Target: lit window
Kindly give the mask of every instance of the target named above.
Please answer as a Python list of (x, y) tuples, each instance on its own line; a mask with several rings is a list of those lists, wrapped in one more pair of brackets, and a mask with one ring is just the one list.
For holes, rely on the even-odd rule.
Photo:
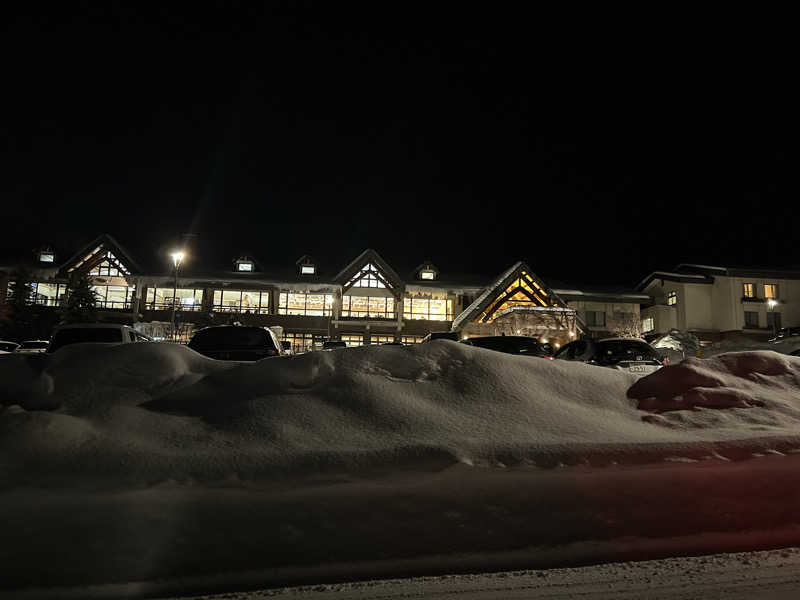
[(54, 262), (54, 254), (52, 253), (40, 253), (39, 258), (40, 262), (46, 262), (50, 263)]
[(229, 312), (244, 313), (265, 314), (269, 314), (269, 301), (270, 295), (269, 291), (249, 290), (214, 290), (213, 299), (213, 310), (216, 312)]
[(424, 280), (431, 280), (435, 279), (435, 275), (434, 271), (430, 270), (424, 270), (420, 272), (420, 278)]
[(291, 343), (292, 351), (295, 353), (307, 352), (312, 350), (315, 342), (320, 346), (322, 342), (322, 336), (309, 333), (297, 333), (289, 332), (283, 334), (283, 341), (288, 341)]
[(395, 342), (395, 337), (391, 335), (370, 335), (370, 344), (375, 345), (381, 344), (389, 342)]
[(676, 305), (678, 300), (677, 296), (677, 292), (673, 291), (672, 291), (667, 294), (667, 305), (671, 306)]
[(485, 322), (491, 322), (503, 311), (517, 306), (538, 307), (548, 307), (548, 294), (527, 273), (522, 272), (518, 278), (511, 283), (480, 316), (478, 321)]
[(344, 341), (348, 347), (353, 347), (362, 346), (364, 342), (364, 338), (363, 335), (354, 335), (346, 334), (340, 336), (341, 341)]
[(371, 264), (366, 264), (350, 281), (351, 287), (384, 288), (386, 287), (383, 281), (383, 275), (379, 273), (378, 269)]
[(654, 330), (654, 317), (648, 317), (643, 319), (642, 320), (642, 329), (643, 333), (647, 333)]
[(104, 276), (113, 277), (129, 275), (129, 272), (111, 252), (107, 252), (104, 260), (94, 267), (89, 273), (90, 276)]
[(392, 319), (396, 318), (395, 307), (395, 302), (393, 298), (344, 295), (342, 299), (341, 317), (362, 318)]
[(405, 344), (414, 344), (421, 343), (423, 338), (424, 337), (418, 336), (402, 336), (402, 342)]
[(239, 271), (248, 272), (252, 272), (253, 270), (253, 263), (251, 262), (238, 262), (237, 265), (237, 270)]
[(301, 274), (307, 275), (311, 275), (315, 274), (315, 266), (313, 265), (302, 265), (301, 268)]
[(746, 298), (754, 298), (755, 296), (754, 283), (743, 283), (743, 296)]
[(329, 294), (295, 293), (291, 292), (282, 292), (279, 296), (279, 301), (278, 314), (284, 315), (329, 316), (332, 312), (333, 296)]
[(778, 299), (778, 286), (775, 284), (765, 284), (764, 288), (765, 290), (765, 299)]
[(91, 287), (97, 296), (97, 306), (102, 308), (113, 309), (129, 309), (131, 305), (132, 297), (135, 292), (135, 287), (104, 285), (95, 285)]
[(415, 320), (453, 321), (453, 300), (416, 298), (406, 298), (404, 301), (404, 309), (403, 313), (404, 319)]
[[(203, 289), (178, 288), (175, 292), (175, 302), (177, 310), (192, 311), (199, 311), (202, 307), (202, 301)], [(171, 309), (173, 305), (173, 288), (162, 288), (149, 288), (147, 291), (146, 304), (148, 309), (153, 310), (164, 310)]]

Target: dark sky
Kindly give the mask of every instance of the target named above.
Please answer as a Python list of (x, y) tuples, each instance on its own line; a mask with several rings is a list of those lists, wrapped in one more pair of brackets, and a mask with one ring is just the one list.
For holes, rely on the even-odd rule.
[(201, 10), (194, 4), (92, 3), (9, 18), (4, 36), (1, 253), (24, 252), (46, 241), (68, 250), (104, 231), (113, 234), (145, 262), (158, 263), (183, 232), (197, 233), (198, 252), (223, 262), (246, 250), (267, 264), (285, 264), (308, 252), (336, 271), (365, 247), (374, 247), (402, 273), (429, 257), (444, 271), (493, 275), (520, 258), (542, 276), (574, 283), (635, 283), (651, 270), (689, 261), (727, 265), (800, 266), (798, 243), (795, 69), (779, 35), (761, 38), (709, 24), (668, 24), (660, 30), (574, 21), (574, 16), (515, 13), (507, 7), (480, 13), (455, 4), (437, 14), (427, 5), (376, 3), (342, 11), (342, 3), (223, 3)]

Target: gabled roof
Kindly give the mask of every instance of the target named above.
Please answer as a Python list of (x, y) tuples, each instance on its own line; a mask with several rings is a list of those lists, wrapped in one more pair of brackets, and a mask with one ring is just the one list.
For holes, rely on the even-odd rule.
[(294, 263), (299, 267), (303, 265), (316, 265), (316, 260), (311, 256), (307, 254), (302, 255), (299, 259)]
[(65, 275), (72, 270), (82, 267), (89, 269), (101, 262), (105, 256), (105, 253), (109, 251), (117, 257), (132, 274), (137, 274), (141, 273), (141, 269), (135, 260), (131, 257), (130, 253), (126, 250), (109, 234), (102, 234), (81, 249), (61, 265), (60, 273)]
[(430, 260), (426, 260), (416, 267), (412, 272), (412, 278), (416, 279), (420, 279), (419, 273), (423, 270), (430, 270), (434, 272), (437, 278), (440, 272), (438, 268)]
[(335, 276), (334, 281), (344, 286), (367, 264), (371, 264), (376, 266), (380, 272), (386, 279), (390, 289), (396, 293), (400, 293), (404, 284), (403, 280), (399, 276), (375, 250), (371, 249), (367, 249), (352, 261)]
[(569, 308), (567, 304), (540, 279), (531, 270), (525, 262), (518, 261), (499, 275), (497, 279), (491, 284), (459, 315), (453, 320), (452, 329), (456, 330), (467, 323), (475, 320), (495, 302), (508, 288), (511, 284), (523, 274), (531, 278), (538, 290), (544, 293), (539, 298), (540, 302), (548, 302), (541, 297), (549, 298), (549, 305), (562, 308)]

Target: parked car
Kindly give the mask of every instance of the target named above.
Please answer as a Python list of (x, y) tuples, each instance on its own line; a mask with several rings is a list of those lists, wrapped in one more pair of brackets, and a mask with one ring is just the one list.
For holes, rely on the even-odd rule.
[(534, 338), (522, 336), (486, 336), (466, 339), (460, 342), (464, 344), (496, 351), (512, 354), (537, 357), (553, 360), (553, 349), (549, 344), (545, 344)]
[(636, 373), (647, 374), (662, 368), (668, 359), (661, 356), (658, 351), (643, 340), (630, 338), (609, 338), (600, 340), (577, 340), (564, 345), (555, 355), (555, 359), (580, 362)]
[(30, 340), (26, 341), (23, 341), (15, 351), (15, 353), (43, 353), (47, 350), (49, 342), (46, 340)]
[(790, 337), (795, 337), (800, 336), (800, 325), (795, 327), (788, 327), (780, 328), (777, 332), (777, 336), (769, 340), (769, 342), (778, 342)]
[(77, 343), (108, 343), (117, 344), (121, 343), (152, 342), (151, 338), (134, 330), (131, 326), (127, 325), (110, 323), (77, 323), (58, 326), (52, 335), (47, 349), (47, 353), (52, 353), (65, 346)]
[(219, 360), (255, 361), (270, 357), (284, 355), (282, 345), (275, 332), (268, 328), (249, 326), (224, 325), (204, 328), (196, 332), (188, 344), (188, 347), (205, 356)]
[(797, 349), (790, 353), (791, 356), (795, 356), (800, 357), (800, 349)]
[(346, 341), (336, 340), (328, 340), (323, 342), (323, 350), (332, 350), (338, 348), (346, 348), (347, 346)]
[(8, 341), (4, 341), (0, 340), (0, 354), (7, 353), (11, 353), (15, 351), (19, 347), (19, 343)]
[(421, 343), (424, 343), (439, 339), (446, 339), (454, 341), (459, 341), (461, 335), (457, 332), (450, 331), (448, 332), (432, 332), (428, 334), (423, 338)]

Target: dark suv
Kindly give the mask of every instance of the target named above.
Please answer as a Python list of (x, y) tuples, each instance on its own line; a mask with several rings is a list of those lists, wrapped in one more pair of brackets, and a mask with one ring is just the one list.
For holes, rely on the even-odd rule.
[(189, 343), (188, 347), (208, 357), (220, 360), (253, 361), (283, 354), (281, 344), (273, 331), (264, 328), (251, 326), (234, 326), (215, 326), (202, 329), (196, 332)]
[(486, 337), (477, 337), (464, 340), (461, 343), (468, 345), (511, 354), (539, 357), (553, 360), (553, 348), (548, 344), (544, 344), (533, 338), (522, 336), (488, 336)]

